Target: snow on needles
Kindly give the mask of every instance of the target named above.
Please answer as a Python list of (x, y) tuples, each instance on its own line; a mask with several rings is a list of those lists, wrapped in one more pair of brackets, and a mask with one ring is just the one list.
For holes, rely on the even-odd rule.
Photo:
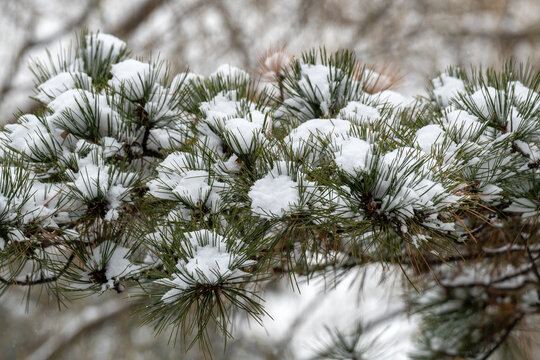
[(100, 59), (104, 59), (111, 58), (116, 59), (120, 56), (122, 52), (126, 50), (126, 43), (112, 35), (101, 33), (97, 33), (85, 36), (85, 41), (87, 45), (87, 52), (86, 56), (91, 59), (94, 57), (98, 57)]
[(270, 173), (255, 182), (248, 193), (248, 195), (251, 200), (251, 208), (254, 213), (264, 218), (281, 217), (292, 210), (299, 202), (300, 197), (297, 183), (293, 181), (290, 176), (282, 174), (276, 175)]
[(93, 250), (89, 260), (90, 270), (85, 274), (85, 278), (94, 282), (102, 283), (101, 284), (103, 290), (113, 287), (115, 281), (121, 277), (138, 270), (139, 267), (131, 263), (128, 259), (129, 249), (125, 248), (107, 240), (99, 245)]
[(460, 79), (451, 76), (443, 72), (439, 77), (432, 80), (433, 85), (434, 87), (433, 92), (437, 100), (444, 107), (448, 106), (453, 98), (456, 98), (461, 93), (465, 92), (465, 87), (464, 82)]
[(37, 89), (38, 93), (34, 96), (44, 104), (48, 104), (52, 100), (66, 91), (74, 88), (78, 86), (85, 89), (89, 89), (93, 80), (86, 74), (81, 72), (61, 72), (38, 86)]
[(184, 259), (179, 260), (176, 266), (176, 272), (172, 274), (172, 279), (161, 279), (156, 282), (172, 288), (161, 297), (162, 301), (167, 304), (175, 301), (187, 291), (200, 285), (211, 286), (216, 286), (223, 283), (236, 283), (242, 281), (243, 278), (250, 275), (240, 269), (255, 264), (255, 261), (247, 259), (242, 255), (231, 250), (226, 238), (213, 231), (207, 230), (199, 230), (184, 234), (186, 241), (185, 243), (187, 255)]
[(142, 99), (146, 90), (148, 89), (148, 82), (152, 69), (150, 65), (133, 59), (128, 59), (116, 64), (113, 64), (111, 70), (112, 78), (109, 82), (109, 85), (118, 92), (123, 91), (125, 92), (126, 96), (132, 100)]

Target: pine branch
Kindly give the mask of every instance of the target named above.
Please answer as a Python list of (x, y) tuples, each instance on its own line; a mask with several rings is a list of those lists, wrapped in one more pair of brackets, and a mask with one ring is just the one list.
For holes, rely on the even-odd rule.
[[(245, 71), (226, 64), (207, 77), (184, 72), (169, 80), (168, 66), (131, 59), (125, 42), (107, 34), (83, 34), (75, 49), (52, 64), (39, 63), (33, 68), (38, 82), (36, 97), (45, 105), (40, 116), (24, 115), (1, 134), (0, 221), (0, 262), (14, 279), (0, 278), (3, 285), (39, 285), (68, 279), (54, 295), (60, 297), (63, 290), (85, 293), (120, 292), (135, 284), (140, 288), (144, 322), (153, 323), (157, 332), (171, 327), (189, 347), (197, 343), (209, 352), (211, 327), (220, 331), (224, 339), (231, 338), (232, 313), (241, 312), (260, 322), (265, 313), (260, 281), (288, 276), (293, 281), (333, 272), (337, 280), (368, 263), (400, 268), (408, 281), (406, 304), (422, 318), (419, 359), (457, 356), (478, 357), (488, 349), (497, 349), (515, 325), (507, 327), (515, 318), (539, 312), (530, 293), (538, 290), (540, 249), (537, 244), (540, 191), (535, 160), (540, 157), (538, 116), (540, 73), (510, 62), (501, 71), (452, 68), (433, 79), (426, 97), (408, 98), (383, 87), (375, 90), (380, 75), (361, 64), (353, 51), (328, 52), (323, 48), (307, 51), (295, 59), (277, 50), (266, 53), (260, 63), (277, 87), (266, 91)], [(365, 329), (361, 327), (350, 338), (338, 331), (332, 334), (338, 356), (358, 356), (366, 351), (356, 348)], [(151, 0), (143, 3), (126, 22), (126, 27), (133, 27), (166, 2)], [(65, 248), (73, 253), (50, 277), (51, 261)], [(32, 265), (38, 279), (15, 280), (26, 265)]]
[(58, 281), (67, 271), (71, 265), (71, 264), (75, 258), (75, 254), (73, 252), (67, 260), (65, 265), (52, 277), (43, 277), (43, 273), (39, 279), (31, 280), (27, 274), (26, 280), (21, 280), (11, 279), (11, 280), (0, 277), (0, 282), (6, 285), (31, 286), (33, 285), (44, 284)]

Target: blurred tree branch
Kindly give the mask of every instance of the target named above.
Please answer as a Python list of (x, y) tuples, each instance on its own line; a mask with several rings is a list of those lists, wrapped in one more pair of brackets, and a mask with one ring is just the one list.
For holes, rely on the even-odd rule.
[(57, 334), (54, 334), (32, 353), (26, 360), (44, 360), (55, 359), (58, 355), (66, 350), (79, 338), (83, 335), (104, 325), (116, 317), (121, 315), (128, 311), (131, 305), (127, 302), (116, 300), (110, 300), (104, 304), (89, 306), (84, 309), (81, 314), (67, 322)]
[(168, 2), (168, 0), (147, 0), (133, 10), (125, 20), (109, 29), (106, 31), (108, 32), (122, 38), (126, 38), (146, 20), (157, 10), (162, 6)]
[(17, 52), (7, 67), (6, 78), (1, 81), (0, 92), (0, 103), (5, 98), (6, 94), (10, 92), (13, 88), (13, 83), (16, 75), (20, 69), (28, 52), (37, 47), (45, 46), (80, 27), (84, 24), (94, 8), (98, 6), (101, 0), (89, 0), (83, 11), (74, 19), (68, 22), (65, 26), (53, 33), (43, 38), (34, 38), (36, 20), (33, 15), (29, 20), (27, 25), (29, 29), (26, 34), (24, 43), (19, 48)]

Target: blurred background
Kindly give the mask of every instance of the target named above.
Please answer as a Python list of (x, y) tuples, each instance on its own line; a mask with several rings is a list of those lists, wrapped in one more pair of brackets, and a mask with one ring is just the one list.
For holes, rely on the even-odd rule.
[(272, 46), (286, 45), (291, 54), (298, 54), (304, 50), (322, 45), (331, 50), (342, 48), (352, 49), (368, 64), (393, 66), (404, 76), (402, 91), (411, 93), (425, 86), (424, 79), (451, 64), (473, 64), (494, 65), (511, 56), (521, 60), (538, 61), (540, 56), (540, 0), (271, 0), (14, 0), (0, 0), (0, 21), (3, 27), (0, 36), (0, 101), (4, 118), (19, 107), (29, 106), (27, 98), (32, 88), (32, 79), (27, 68), (28, 58), (43, 56), (45, 47), (54, 55), (60, 42), (66, 44), (73, 40), (76, 33), (84, 28), (109, 33), (127, 40), (136, 55), (145, 58), (158, 56), (169, 61), (174, 71), (184, 70), (188, 66), (195, 72), (207, 74), (224, 62), (255, 71), (259, 54)]
[[(159, 57), (168, 61), (174, 73), (182, 71), (189, 65), (191, 70), (206, 75), (224, 62), (256, 72), (258, 56), (271, 46), (285, 46), (292, 55), (323, 44), (328, 50), (347, 48), (354, 50), (362, 61), (378, 68), (388, 66), (399, 71), (402, 81), (398, 90), (407, 94), (417, 94), (424, 88), (426, 79), (451, 64), (496, 65), (510, 57), (538, 65), (540, 58), (540, 1), (534, 0), (224, 0), (0, 0), (0, 123), (15, 121), (14, 113), (32, 108), (33, 79), (28, 68), (29, 59), (47, 56), (47, 48), (54, 58), (61, 44), (68, 45), (83, 28), (109, 33), (126, 40), (137, 56), (145, 59)], [(230, 343), (226, 354), (216, 350), (216, 358), (247, 359), (312, 358), (318, 344), (323, 343), (328, 329), (354, 326), (359, 321), (371, 321), (371, 338), (381, 342), (380, 348), (389, 348), (385, 342), (393, 341), (392, 352), (375, 358), (398, 359), (405, 355), (415, 328), (414, 321), (401, 306), (399, 288), (400, 276), (389, 271), (383, 273), (391, 280), (379, 285), (380, 270), (368, 269), (369, 281), (360, 293), (357, 273), (337, 286), (320, 281), (300, 285), (295, 292), (287, 282), (269, 284), (267, 290), (267, 308), (274, 318), (265, 318), (264, 327), (237, 320), (237, 340)], [(15, 289), (0, 298), (0, 359), (181, 359), (184, 349), (171, 343), (167, 333), (154, 339), (151, 328), (137, 326), (139, 319), (130, 316), (130, 310), (118, 294), (108, 294), (75, 302), (67, 307), (48, 301), (46, 294), (32, 294), (28, 299), (22, 289)], [(385, 314), (392, 314), (393, 322), (384, 324)], [(187, 358), (201, 358), (196, 349)], [(325, 296), (320, 295), (325, 287), (330, 289)]]

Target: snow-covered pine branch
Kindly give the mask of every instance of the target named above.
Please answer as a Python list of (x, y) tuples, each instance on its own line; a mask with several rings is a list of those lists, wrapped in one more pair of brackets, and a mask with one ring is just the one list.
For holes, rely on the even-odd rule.
[[(412, 285), (409, 307), (424, 318), (417, 350), (411, 356), (422, 359), (489, 356), (519, 324), (538, 314), (540, 278), (537, 262), (540, 252), (540, 73), (510, 62), (500, 71), (450, 68), (433, 79), (426, 95), (410, 98), (391, 90), (391, 78), (362, 65), (350, 50), (327, 54), (324, 49), (310, 51), (295, 59), (280, 48), (262, 60), (262, 80), (234, 66), (223, 65), (207, 77), (187, 72), (172, 76), (164, 62), (133, 60), (124, 42), (107, 34), (83, 34), (75, 46), (54, 63), (35, 62), (36, 98), (43, 105), (36, 113), (20, 115), (16, 123), (6, 125), (1, 137), (0, 214), (0, 287), (46, 285), (54, 297), (71, 290), (88, 294), (113, 290), (139, 296), (145, 320), (161, 330), (168, 326), (181, 330), (185, 340), (194, 338), (209, 347), (208, 327), (217, 326), (226, 337), (232, 336), (232, 313), (241, 310), (257, 320), (264, 314), (264, 287), (266, 281), (288, 275), (293, 280), (327, 273), (342, 274), (372, 261), (401, 267)], [(339, 353), (340, 343), (332, 343), (328, 353)]]

